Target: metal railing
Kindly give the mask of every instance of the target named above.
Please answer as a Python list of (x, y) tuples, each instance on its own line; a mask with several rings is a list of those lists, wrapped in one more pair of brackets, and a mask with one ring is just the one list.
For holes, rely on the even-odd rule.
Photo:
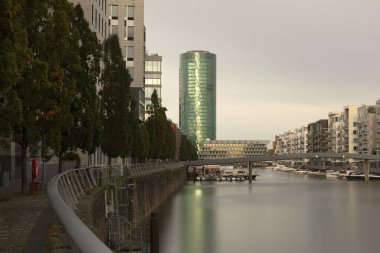
[[(144, 164), (122, 165), (102, 167), (81, 168), (72, 170), (56, 175), (48, 184), (48, 197), (60, 221), (71, 239), (74, 252), (93, 253), (105, 253), (113, 251), (93, 233), (82, 220), (79, 219), (75, 212), (78, 208), (81, 197), (86, 195), (96, 187), (100, 187), (108, 185), (121, 186), (126, 182), (123, 178), (134, 178), (169, 170), (183, 167), (186, 163), (156, 163), (152, 164)], [(119, 242), (119, 247), (124, 245), (132, 237), (130, 228), (138, 229), (138, 225), (130, 223), (125, 217), (115, 216), (110, 216), (108, 224), (112, 226), (111, 238)], [(120, 231), (120, 235), (116, 236), (114, 231)], [(128, 232), (126, 228), (129, 228)]]
[(79, 252), (108, 253), (112, 252), (77, 216), (74, 211), (77, 207), (79, 197), (85, 194), (87, 190), (96, 186), (98, 182), (95, 175), (101, 173), (102, 169), (106, 172), (105, 175), (109, 175), (111, 170), (116, 170), (110, 166), (106, 168), (92, 168), (71, 170), (57, 175), (48, 183), (48, 197), (59, 219), (75, 246), (74, 249)]

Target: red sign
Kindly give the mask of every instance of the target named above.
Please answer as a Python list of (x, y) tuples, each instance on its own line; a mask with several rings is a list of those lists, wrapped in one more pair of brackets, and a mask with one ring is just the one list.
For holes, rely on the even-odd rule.
[(39, 172), (39, 160), (35, 159), (33, 159), (32, 162), (32, 178), (38, 178)]

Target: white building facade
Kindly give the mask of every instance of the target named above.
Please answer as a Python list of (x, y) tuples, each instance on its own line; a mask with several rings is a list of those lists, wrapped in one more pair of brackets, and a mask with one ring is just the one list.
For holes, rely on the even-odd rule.
[(297, 154), (306, 153), (307, 151), (307, 127), (303, 126), (302, 127), (279, 134), (275, 136), (274, 150), (275, 154), (279, 155), (288, 154)]

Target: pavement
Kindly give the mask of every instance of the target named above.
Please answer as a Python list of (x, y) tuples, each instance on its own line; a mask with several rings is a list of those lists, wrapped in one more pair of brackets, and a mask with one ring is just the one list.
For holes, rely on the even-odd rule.
[(54, 215), (54, 211), (50, 205), (45, 190), (32, 195), (28, 194), (20, 194), (4, 195), (0, 196), (0, 253), (41, 253), (45, 252), (45, 246), (48, 230)]

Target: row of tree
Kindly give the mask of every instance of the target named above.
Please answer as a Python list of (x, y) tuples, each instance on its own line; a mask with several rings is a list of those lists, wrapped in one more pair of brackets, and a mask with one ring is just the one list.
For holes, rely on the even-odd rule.
[[(0, 133), (7, 140), (11, 140), (19, 144), (21, 148), (22, 178), (22, 191), (26, 191), (27, 153), (29, 147), (43, 143), (44, 151), (51, 150), (59, 159), (59, 171), (62, 171), (62, 158), (68, 151), (79, 150), (92, 154), (99, 146), (108, 157), (132, 157), (136, 161), (142, 162), (146, 159), (173, 159), (175, 151), (175, 136), (170, 122), (166, 117), (166, 109), (161, 106), (156, 91), (152, 96), (152, 104), (149, 108), (149, 117), (146, 122), (139, 122), (135, 112), (136, 103), (132, 99), (130, 93), (131, 79), (125, 66), (117, 35), (110, 36), (103, 44), (103, 49), (94, 32), (90, 30), (88, 22), (84, 18), (83, 11), (79, 5), (74, 7), (65, 0), (1, 0), (0, 5)], [(181, 156), (184, 160), (196, 159), (195, 147), (184, 136), (181, 147)], [(100, 65), (101, 59), (104, 65), (101, 72)]]

